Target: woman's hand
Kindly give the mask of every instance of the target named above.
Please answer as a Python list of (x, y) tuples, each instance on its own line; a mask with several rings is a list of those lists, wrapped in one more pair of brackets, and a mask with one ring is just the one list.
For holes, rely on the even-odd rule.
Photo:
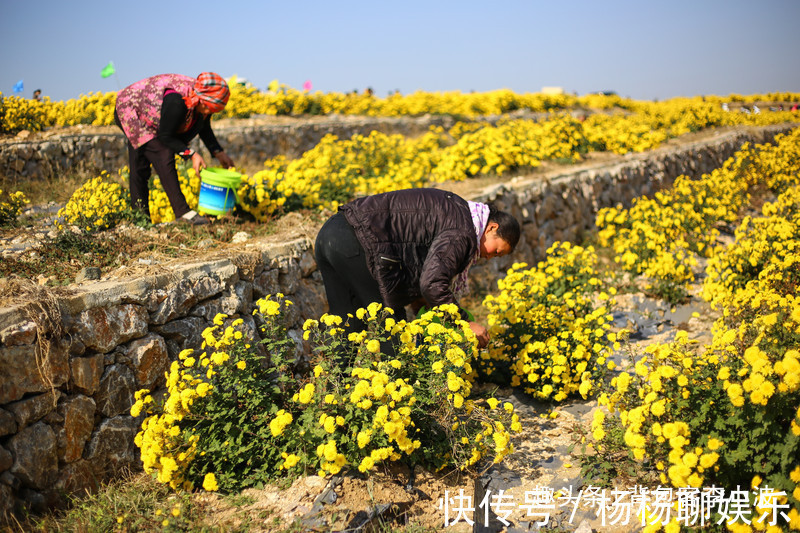
[(478, 341), (478, 348), (481, 349), (487, 346), (489, 339), (489, 335), (487, 329), (483, 326), (475, 322), (469, 322), (470, 327), (475, 334)]
[(213, 155), (215, 156), (223, 168), (230, 168), (234, 166), (233, 160), (223, 151), (220, 151)]
[(197, 176), (199, 176), (202, 169), (206, 168), (206, 164), (202, 156), (196, 151), (191, 157), (192, 165), (194, 169)]

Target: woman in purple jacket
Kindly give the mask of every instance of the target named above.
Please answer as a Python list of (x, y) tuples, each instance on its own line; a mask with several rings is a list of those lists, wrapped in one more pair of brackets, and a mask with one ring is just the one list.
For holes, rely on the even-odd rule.
[[(317, 265), (322, 275), (331, 314), (345, 318), (373, 302), (379, 302), (397, 311), (414, 302), (423, 302), (428, 308), (454, 302), (466, 291), (468, 270), (477, 259), (499, 257), (512, 253), (520, 237), (520, 225), (514, 217), (487, 204), (466, 201), (453, 193), (437, 189), (420, 188), (390, 192), (357, 199), (341, 207), (338, 213), (327, 221), (317, 236), (315, 250)], [(482, 348), (489, 342), (486, 327), (474, 322), (469, 322)]]
[(121, 90), (117, 96), (114, 116), (116, 124), (122, 129), (128, 141), (131, 201), (134, 208), (144, 213), (149, 220), (149, 181), (152, 165), (159, 177), (172, 207), (176, 220), (183, 219), (194, 225), (207, 224), (209, 220), (190, 209), (180, 188), (174, 157), (176, 153), (186, 160), (191, 159), (194, 170), (198, 174), (207, 166), (202, 156), (188, 147), (188, 143), (198, 134), (210, 152), (225, 169), (235, 165), (219, 144), (211, 128), (211, 115), (223, 110), (229, 98), (230, 92), (225, 80), (217, 74), (205, 71), (196, 78), (175, 74), (162, 74), (139, 81)]

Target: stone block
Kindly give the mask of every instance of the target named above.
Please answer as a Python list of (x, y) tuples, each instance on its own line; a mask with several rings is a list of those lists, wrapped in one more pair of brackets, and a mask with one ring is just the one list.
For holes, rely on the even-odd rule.
[(79, 356), (84, 354), (86, 350), (86, 346), (78, 339), (73, 337), (71, 340), (68, 353), (72, 356)]
[(57, 448), (56, 436), (51, 427), (42, 422), (38, 422), (21, 430), (9, 439), (8, 448), (14, 456), (14, 462), (9, 471), (19, 478), (25, 486), (36, 489), (42, 489), (50, 487), (55, 481), (58, 469)]
[(307, 250), (302, 253), (299, 263), (300, 270), (303, 277), (309, 277), (317, 268), (316, 264), (313, 250)]
[[(194, 291), (195, 285), (191, 280), (183, 279), (175, 285), (167, 290), (166, 297), (158, 306), (155, 312), (150, 315), (150, 323), (158, 325), (163, 324), (174, 319), (185, 316), (188, 312), (200, 299)], [(197, 287), (203, 293), (209, 292), (209, 284), (214, 282), (212, 278), (206, 278), (202, 283), (198, 283)]]
[(11, 488), (4, 484), (0, 484), (0, 523), (8, 523), (13, 512), (14, 508), (14, 496)]
[(64, 417), (55, 410), (50, 412), (41, 419), (42, 420), (53, 427), (61, 426), (64, 422)]
[(14, 475), (8, 470), (1, 472), (0, 475), (0, 484), (10, 487), (12, 490), (17, 491), (22, 485), (21, 481)]
[(62, 394), (59, 390), (53, 390), (45, 393), (30, 397), (7, 405), (6, 409), (14, 415), (18, 428), (22, 428), (41, 419), (54, 410)]
[(251, 308), (253, 300), (253, 286), (252, 282), (242, 281), (237, 281), (230, 292), (241, 302), (237, 309), (236, 313), (242, 313)]
[(0, 346), (0, 376), (4, 376), (0, 383), (0, 404), (8, 403), (22, 398), (24, 394), (32, 392), (41, 392), (64, 384), (68, 378), (68, 353), (65, 346), (58, 342), (51, 342), (47, 352), (44, 356), (40, 356), (36, 345), (13, 346)]
[(202, 317), (208, 322), (212, 321), (217, 314), (222, 313), (229, 316), (234, 315), (238, 310), (242, 308), (242, 300), (238, 298), (235, 294), (230, 294), (205, 301), (199, 304), (191, 310), (191, 315), (197, 317)]
[(153, 329), (166, 339), (182, 342), (200, 337), (202, 332), (209, 324), (201, 318), (195, 317), (189, 317), (171, 321), (159, 327)]
[(128, 415), (121, 415), (102, 421), (94, 432), (86, 448), (85, 458), (91, 465), (93, 471), (101, 479), (118, 472), (124, 468), (135, 468), (140, 467), (138, 449), (133, 442), (135, 436), (139, 429), (136, 419)]
[(75, 279), (75, 283), (79, 284), (85, 281), (89, 281), (98, 280), (101, 278), (101, 269), (97, 267), (85, 267), (80, 270)]
[(279, 272), (275, 269), (267, 269), (257, 276), (255, 278), (253, 284), (253, 290), (255, 298), (260, 298), (270, 294), (274, 294), (281, 291), (279, 284)]
[(215, 277), (207, 276), (195, 281), (191, 290), (197, 301), (200, 301), (216, 295), (222, 292), (225, 288), (225, 284)]
[(0, 472), (4, 472), (12, 467), (13, 461), (13, 457), (11, 453), (7, 449), (0, 445)]
[(14, 415), (8, 411), (0, 407), (0, 437), (10, 434), (17, 432), (17, 424)]
[(70, 359), (71, 378), (73, 386), (79, 391), (88, 395), (93, 395), (99, 386), (100, 381), (104, 368), (104, 354), (93, 354), (95, 355), (84, 357), (74, 357)]
[(26, 513), (39, 515), (45, 513), (48, 508), (48, 498), (42, 490), (42, 492), (23, 487), (19, 492), (18, 497)]
[(113, 417), (122, 413), (128, 413), (134, 401), (134, 393), (136, 389), (134, 372), (125, 365), (113, 364), (107, 367), (100, 381), (99, 387), (95, 395), (95, 399), (98, 411), (106, 417)]
[(107, 307), (98, 307), (82, 311), (73, 326), (74, 332), (82, 343), (88, 348), (101, 353), (108, 352), (118, 345), (142, 336), (148, 331), (148, 315), (146, 309), (140, 305), (130, 304), (123, 304)]
[(67, 494), (75, 495), (84, 494), (87, 492), (93, 493), (99, 486), (99, 481), (93, 468), (91, 462), (81, 459), (66, 465), (59, 471), (57, 479), (55, 483), (55, 488)]
[(94, 428), (94, 418), (96, 410), (96, 402), (88, 397), (81, 394), (63, 402), (64, 425), (58, 434), (58, 446), (60, 459), (64, 462), (71, 463), (81, 458), (86, 443)]
[(170, 360), (176, 360), (179, 353), (185, 349), (199, 349), (202, 343), (202, 331), (209, 325), (207, 321), (198, 317), (188, 317), (184, 319), (173, 320), (160, 327), (155, 328), (155, 331), (163, 336), (166, 340), (167, 349)]
[(138, 388), (146, 388), (152, 390), (165, 382), (165, 373), (169, 367), (169, 359), (166, 342), (162, 337), (153, 332), (144, 337), (133, 341), (127, 347), (128, 351), (127, 355), (136, 377)]
[(297, 313), (296, 322), (289, 322), (292, 326), (301, 327), (305, 320), (310, 319), (317, 319), (326, 311), (326, 300), (323, 286), (308, 279), (302, 279), (299, 283), (296, 291), (289, 299), (295, 304), (289, 309), (296, 308)]
[(556, 200), (553, 194), (546, 194), (534, 211), (536, 221), (541, 225), (543, 222), (551, 220), (557, 216), (556, 209)]
[(0, 343), (6, 346), (16, 346), (33, 344), (36, 340), (37, 332), (36, 324), (32, 321), (27, 321), (20, 324), (14, 325), (4, 329), (0, 334)]
[(282, 293), (287, 294), (294, 293), (297, 289), (300, 279), (302, 279), (302, 272), (297, 260), (293, 260), (283, 267), (279, 275), (279, 284)]

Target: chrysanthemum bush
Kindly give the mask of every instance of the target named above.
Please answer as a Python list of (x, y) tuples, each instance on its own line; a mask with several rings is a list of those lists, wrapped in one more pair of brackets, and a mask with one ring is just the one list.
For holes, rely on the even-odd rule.
[[(621, 109), (647, 115), (671, 125), (671, 134), (676, 135), (714, 125), (761, 124), (790, 121), (793, 114), (788, 111), (754, 114), (726, 113), (720, 108), (723, 102), (750, 103), (764, 101), (797, 102), (800, 98), (798, 93), (781, 93), (677, 98), (661, 102), (641, 102), (613, 95), (590, 94), (578, 97), (569, 94), (515, 93), (507, 89), (477, 93), (417, 91), (408, 95), (392, 94), (385, 98), (367, 94), (307, 92), (282, 85), (275, 91), (264, 91), (240, 85), (231, 80), (231, 97), (222, 115), (226, 117), (243, 118), (260, 115), (343, 114), (377, 116), (417, 116), (425, 114), (447, 114), (461, 116), (497, 115), (518, 110), (538, 112), (574, 108)], [(47, 97), (39, 102), (13, 96), (1, 98), (0, 102), (8, 111), (0, 124), (0, 131), (14, 133), (22, 129), (38, 130), (46, 127), (79, 124), (112, 125), (116, 92), (91, 92), (74, 99), (53, 102)], [(627, 133), (620, 138), (631, 142), (618, 144), (624, 151), (637, 150), (637, 146), (650, 141), (651, 135), (641, 123), (634, 135)], [(654, 123), (652, 129), (661, 129)]]
[[(180, 188), (190, 208), (197, 210), (199, 201), (201, 178), (194, 170), (188, 162), (176, 156), (176, 167)], [(175, 219), (174, 212), (161, 182), (160, 178), (156, 176), (153, 180), (153, 185), (149, 191), (150, 213), (151, 221), (155, 224), (174, 221)]]
[[(529, 171), (547, 160), (576, 161), (589, 151), (608, 150), (621, 154), (655, 148), (665, 140), (698, 128), (729, 123), (721, 110), (708, 111), (706, 103), (684, 102), (672, 106), (664, 104), (640, 116), (613, 115), (592, 116), (582, 122), (566, 114), (553, 114), (539, 121), (527, 120), (500, 121), (497, 125), (459, 122), (446, 132), (437, 127), (416, 140), (374, 132), (367, 136), (357, 135), (350, 140), (327, 136), (313, 149), (290, 161), (281, 156), (268, 161), (264, 170), (244, 179), (239, 194), (243, 208), (259, 220), (266, 220), (277, 212), (299, 208), (335, 207), (357, 195), (374, 194), (403, 188), (418, 187), (450, 180), (461, 180), (483, 175), (504, 175)], [(700, 182), (681, 177), (670, 191), (660, 192), (655, 200), (640, 200), (641, 204), (631, 217), (642, 216), (655, 208), (669, 210), (673, 229), (683, 232), (700, 224), (710, 226), (721, 209), (727, 214), (731, 203), (741, 200), (742, 186), (721, 186), (720, 178), (741, 170), (727, 169), (710, 175)], [(640, 264), (635, 259), (642, 254), (641, 267), (666, 290), (674, 289), (690, 278), (695, 253), (704, 251), (707, 243), (714, 240), (713, 230), (705, 233), (702, 242), (669, 241), (665, 233), (656, 235), (655, 243), (670, 242), (670, 249), (657, 246), (647, 249), (644, 241), (653, 236), (640, 228), (629, 237), (621, 237), (618, 247), (623, 248), (631, 241), (639, 240), (628, 255), (628, 263)], [(598, 220), (630, 230), (626, 212), (619, 209), (602, 212)], [(682, 125), (687, 116), (708, 115), (706, 124)], [(700, 105), (707, 112), (692, 114), (693, 105)]]
[(724, 305), (725, 301), (742, 289), (751, 281), (757, 278), (768, 265), (781, 263), (796, 256), (800, 250), (796, 237), (799, 225), (781, 216), (761, 217), (754, 218), (747, 216), (735, 231), (736, 245), (718, 253), (710, 259), (706, 270), (708, 275), (703, 287), (703, 296), (715, 306)]
[[(641, 107), (641, 115), (592, 116), (582, 122), (564, 113), (554, 113), (540, 120), (507, 120), (495, 124), (458, 122), (448, 131), (436, 127), (416, 139), (374, 132), (342, 140), (330, 135), (294, 161), (281, 156), (265, 161), (265, 168), (251, 176), (245, 174), (237, 193), (240, 207), (262, 223), (281, 213), (304, 208), (336, 208), (354, 197), (485, 175), (499, 176), (530, 171), (546, 160), (576, 161), (589, 151), (612, 150), (620, 154), (654, 148), (664, 140), (698, 128), (738, 122), (727, 115), (741, 115), (708, 108), (708, 104), (689, 100)], [(627, 268), (646, 273), (655, 281), (655, 291), (680, 298), (682, 283), (690, 279), (696, 253), (705, 253), (706, 243), (714, 238), (713, 228), (698, 242), (685, 242), (680, 233), (699, 224), (710, 225), (715, 214), (731, 212), (740, 198), (744, 185), (751, 182), (733, 179), (730, 175), (747, 176), (751, 169), (741, 166), (714, 173), (697, 182), (681, 177), (670, 191), (660, 192), (653, 200), (643, 199), (629, 213), (621, 208), (602, 211), (597, 219), (607, 239), (615, 239), (615, 248), (626, 250), (624, 262)], [(178, 165), (179, 184), (190, 207), (196, 210), (201, 179), (180, 159)], [(157, 177), (150, 193), (152, 222), (156, 223), (173, 221), (174, 215)], [(746, 119), (755, 124), (781, 122), (793, 117), (772, 113), (762, 118)], [(650, 213), (666, 216), (668, 233), (653, 229), (653, 217)], [(688, 115), (695, 118), (691, 125), (684, 124)]]
[(101, 231), (114, 227), (122, 220), (131, 215), (130, 198), (127, 190), (118, 183), (110, 179), (109, 174), (104, 171), (98, 176), (89, 180), (76, 191), (58, 212), (57, 226), (62, 229), (68, 225), (74, 226), (85, 232)]
[(503, 279), (498, 282), (499, 295), (487, 295), (482, 305), (489, 311), (488, 319), (491, 342), (488, 350), (476, 363), (477, 371), (494, 381), (510, 370), (510, 385), (519, 387), (539, 399), (562, 401), (577, 393), (585, 398), (597, 388), (607, 371), (614, 368), (614, 363), (608, 359), (612, 347), (617, 344), (616, 334), (610, 331), (612, 320), (610, 313), (615, 289), (606, 285), (597, 275), (598, 260), (594, 249), (558, 242), (550, 247), (545, 260), (531, 268), (525, 263), (514, 264)]
[(304, 338), (313, 350), (309, 371), (301, 374), (294, 365), (296, 348), (282, 323), (289, 302), (281, 294), (259, 300), (255, 316), (263, 341), (255, 341), (244, 332), (244, 321), (217, 315), (214, 326), (206, 329), (201, 353), (183, 352), (167, 374), (167, 391), (162, 397), (147, 390), (138, 391), (131, 415), (147, 414), (136, 440), (145, 469), (175, 489), (233, 490), (308, 473), (335, 474), (348, 470), (367, 474), (383, 464), (400, 461), (433, 469), (473, 467), (482, 457), (497, 462), (512, 451), (511, 432), (522, 429), (510, 403), (501, 406), (495, 398), (472, 399), (469, 376), (476, 349), (475, 337), (467, 323), (459, 320), (455, 306), (440, 307), (412, 322), (394, 321), (391, 311), (376, 304), (357, 312), (365, 328), (346, 334), (341, 316), (325, 315), (304, 325)]
[(467, 132), (457, 131), (457, 140), (455, 144), (443, 150), (440, 162), (432, 169), (435, 181), (460, 180), (479, 175), (496, 175), (500, 176), (509, 172), (537, 168), (542, 161), (555, 159), (575, 161), (580, 159), (580, 154), (587, 152), (587, 144), (579, 121), (569, 116), (556, 114), (543, 121), (521, 120), (504, 121), (495, 126), (486, 126)]
[(266, 162), (265, 169), (245, 178), (239, 192), (242, 208), (260, 220), (264, 220), (279, 210), (292, 210), (300, 207), (317, 208), (324, 206), (333, 209), (360, 194), (374, 194), (400, 189), (425, 186), (437, 159), (443, 137), (442, 128), (436, 128), (418, 138), (408, 139), (400, 135), (389, 135), (374, 131), (367, 135), (355, 135), (350, 139), (339, 139), (333, 135), (326, 135), (319, 144), (296, 159), (288, 161), (282, 155)]
[[(707, 268), (704, 296), (723, 312), (714, 327), (712, 340), (707, 346), (696, 346), (680, 331), (673, 343), (651, 345), (635, 361), (633, 372), (623, 372), (611, 381), (612, 393), (601, 397), (601, 403), (619, 416), (625, 429), (624, 442), (634, 457), (659, 470), (662, 482), (677, 487), (769, 487), (779, 494), (777, 500), (791, 521), (780, 520), (779, 532), (783, 526), (800, 531), (800, 317), (800, 299), (796, 296), (800, 280), (800, 226), (797, 221), (797, 185), (787, 187), (775, 202), (763, 205), (764, 218), (745, 218), (735, 232), (736, 242), (723, 249), (717, 249)], [(601, 454), (605, 436), (603, 414), (597, 414), (593, 428)], [(734, 531), (770, 530), (765, 522), (753, 521), (750, 527), (741, 522), (727, 526)]]
[[(88, 180), (74, 193), (58, 213), (58, 226), (62, 228), (68, 225), (74, 226), (85, 232), (101, 231), (112, 228), (124, 220), (137, 221), (137, 215), (132, 211), (129, 191), (122, 183), (127, 183), (129, 178), (129, 169), (124, 167), (118, 171), (119, 179), (112, 179), (108, 172), (103, 171), (100, 175)], [(175, 217), (170, 203), (159, 177), (154, 176), (149, 192), (150, 217), (153, 224), (173, 221)], [(176, 165), (180, 188), (184, 195), (190, 208), (196, 209), (199, 201), (200, 178), (189, 165), (176, 156)]]
[(39, 131), (50, 124), (49, 123), (46, 110), (49, 104), (49, 98), (44, 101), (38, 101), (15, 96), (4, 96), (0, 92), (0, 133), (16, 133), (23, 130), (34, 131)]
[[(694, 346), (681, 331), (673, 343), (651, 345), (636, 362), (633, 373), (624, 372), (612, 380), (613, 392), (600, 400), (614, 413), (618, 413), (625, 428), (624, 442), (636, 460), (644, 461), (660, 473), (661, 482), (677, 488), (723, 487), (729, 490), (738, 487), (769, 487), (783, 493), (777, 500), (785, 507), (792, 529), (800, 529), (800, 395), (800, 303), (795, 297), (773, 295), (760, 299), (754, 293), (769, 291), (764, 285), (750, 288), (753, 304), (733, 314), (749, 316), (737, 324), (732, 320), (722, 320), (715, 326), (713, 341), (706, 347)], [(593, 425), (594, 436), (598, 441), (601, 454), (605, 436), (603, 414), (598, 414)], [(795, 290), (798, 279), (794, 274)]]
[(632, 207), (625, 209), (620, 206), (600, 209), (597, 216), (598, 236), (600, 245), (614, 248), (616, 262), (625, 270), (637, 274), (644, 274), (650, 281), (649, 290), (669, 301), (678, 302), (687, 295), (687, 284), (695, 279), (694, 269), (697, 265), (697, 257), (714, 257), (718, 235), (717, 224), (729, 224), (735, 222), (750, 198), (750, 190), (780, 191), (798, 180), (798, 143), (800, 132), (793, 130), (790, 134), (777, 137), (775, 145), (767, 144), (753, 146), (746, 144), (720, 168), (695, 180), (682, 176), (677, 179), (672, 187), (655, 193), (652, 198), (644, 196), (634, 199)]
[(4, 190), (0, 189), (0, 226), (11, 225), (15, 223), (25, 205), (29, 203), (29, 201), (23, 192), (19, 191), (3, 194)]

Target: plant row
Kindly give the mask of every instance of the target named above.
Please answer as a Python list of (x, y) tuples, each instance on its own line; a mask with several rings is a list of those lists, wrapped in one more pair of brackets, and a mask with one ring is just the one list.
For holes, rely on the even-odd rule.
[[(340, 114), (378, 116), (414, 116), (426, 114), (442, 114), (471, 117), (503, 114), (519, 110), (538, 112), (562, 109), (585, 108), (599, 110), (616, 108), (632, 110), (650, 104), (612, 95), (591, 94), (582, 96), (533, 93), (518, 94), (506, 89), (477, 93), (417, 91), (408, 95), (394, 94), (384, 98), (367, 94), (307, 92), (283, 86), (277, 91), (264, 92), (237, 84), (231, 84), (231, 96), (228, 104), (220, 116), (231, 118), (244, 118), (262, 115)], [(0, 94), (0, 133), (15, 133), (22, 130), (38, 131), (46, 128), (81, 124), (92, 125), (114, 125), (113, 115), (116, 98), (116, 92), (96, 92), (73, 99), (53, 102), (47, 97), (40, 101)], [(723, 103), (767, 101), (768, 102), (800, 102), (800, 93), (770, 93), (761, 95), (740, 95), (696, 97), (692, 101), (718, 107)]]
[[(601, 235), (618, 253), (617, 260), (625, 268), (675, 287), (693, 278), (694, 256), (708, 257), (702, 296), (723, 314), (713, 327), (713, 340), (700, 347), (680, 331), (674, 342), (649, 345), (643, 355), (634, 358), (632, 370), (621, 373), (611, 381), (612, 389), (599, 400), (614, 416), (607, 417), (599, 410), (592, 428), (600, 453), (613, 449), (613, 427), (621, 423), (621, 439), (636, 461), (657, 472), (661, 483), (688, 490), (711, 486), (752, 489), (748, 503), (754, 510), (750, 526), (741, 521), (726, 525), (732, 531), (800, 529), (800, 301), (796, 295), (800, 279), (800, 130), (778, 138), (775, 145), (745, 146), (720, 169), (694, 182), (679, 179), (675, 186), (652, 199), (642, 198), (630, 209), (607, 210), (597, 217)], [(750, 193), (775, 198), (761, 207), (761, 216), (741, 215), (750, 205)], [(716, 244), (719, 228), (734, 223), (734, 241), (726, 246)], [(728, 520), (712, 504), (708, 517), (712, 524)], [(674, 519), (665, 528), (677, 532), (682, 525)], [(761, 497), (766, 486), (777, 496), (768, 500)], [(771, 518), (777, 510), (786, 514), (775, 524)]]
[(478, 346), (468, 323), (460, 320), (456, 306), (443, 306), (412, 321), (395, 320), (392, 311), (377, 304), (359, 310), (356, 317), (323, 316), (304, 325), (304, 339), (310, 348), (298, 360), (295, 342), (289, 338), (282, 320), (291, 302), (279, 294), (260, 300), (254, 314), (260, 333), (249, 331), (243, 320), (217, 315), (213, 326), (205, 330), (203, 347), (199, 352), (183, 351), (167, 373), (166, 394), (138, 391), (131, 415), (146, 415), (135, 441), (140, 448), (144, 469), (174, 489), (234, 490), (315, 472), (322, 476), (348, 471), (367, 474), (384, 464), (419, 465), (432, 470), (469, 469), (484, 457), (496, 463), (513, 451), (510, 434), (522, 428), (511, 403), (502, 404), (492, 397), (472, 398), (472, 367)]
[[(357, 196), (460, 180), (487, 175), (501, 176), (529, 171), (549, 160), (574, 162), (591, 151), (611, 151), (621, 154), (652, 149), (667, 139), (712, 126), (739, 124), (766, 124), (793, 119), (789, 112), (753, 115), (727, 113), (708, 103), (676, 100), (650, 106), (635, 114), (596, 115), (580, 120), (566, 114), (554, 114), (543, 120), (507, 120), (495, 125), (459, 122), (447, 131), (437, 127), (416, 139), (377, 132), (341, 140), (330, 134), (297, 159), (289, 160), (281, 156), (266, 161), (264, 170), (244, 176), (237, 193), (240, 208), (262, 223), (281, 213), (304, 208), (324, 208), (333, 209)], [(66, 223), (85, 228), (103, 229), (112, 226), (116, 215), (98, 212), (90, 200), (92, 196), (106, 197), (106, 190), (92, 192), (101, 184), (94, 179), (86, 184), (64, 213)], [(150, 193), (151, 220), (155, 223), (172, 221), (173, 215), (166, 195), (156, 178)], [(191, 208), (197, 209), (200, 180), (193, 171), (179, 164), (180, 186)], [(670, 197), (654, 201), (671, 202)], [(119, 172), (124, 179), (127, 168)], [(611, 221), (615, 217), (606, 211)]]

